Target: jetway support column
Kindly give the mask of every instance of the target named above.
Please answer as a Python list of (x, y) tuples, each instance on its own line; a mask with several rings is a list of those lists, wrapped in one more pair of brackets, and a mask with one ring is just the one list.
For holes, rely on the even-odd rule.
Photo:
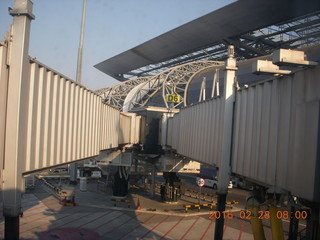
[(77, 185), (77, 163), (74, 163), (70, 164), (69, 173), (70, 171), (70, 184), (75, 185)]
[(8, 66), (9, 64), (9, 73), (7, 99), (7, 107), (5, 132), (5, 146), (4, 163), (3, 186), (3, 214), (5, 217), (5, 239), (19, 239), (19, 216), (22, 214), (21, 203), (22, 194), (24, 190), (22, 173), (26, 155), (25, 150), (27, 133), (25, 123), (28, 116), (28, 104), (30, 83), (29, 82), (29, 64), (28, 59), (30, 30), (31, 20), (35, 18), (32, 12), (32, 2), (29, 0), (15, 0), (14, 7), (10, 12), (13, 17), (13, 21), (12, 30), (10, 34)]
[[(217, 196), (218, 194), (217, 203), (217, 209), (221, 214), (223, 216), (222, 212), (225, 211), (226, 198), (228, 190), (228, 186), (230, 179), (230, 169), (231, 151), (232, 137), (233, 117), (234, 111), (235, 91), (235, 73), (237, 69), (236, 64), (236, 60), (234, 57), (234, 46), (230, 45), (228, 49), (228, 59), (226, 60), (225, 75), (224, 98), (224, 119), (222, 147), (222, 156), (219, 168), (218, 177), (218, 187)], [(216, 220), (215, 230), (214, 237), (215, 240), (223, 240), (224, 216)]]
[(308, 207), (310, 207), (310, 215), (307, 220), (307, 224), (306, 239), (315, 240), (320, 240), (320, 207), (318, 203), (310, 203)]
[(296, 209), (294, 206), (291, 206), (290, 217), (289, 234), (288, 239), (291, 240), (296, 240), (298, 239), (298, 235), (299, 219), (294, 217), (297, 210)]
[(151, 173), (151, 177), (150, 192), (150, 196), (152, 196), (153, 197), (155, 193), (155, 177), (156, 171), (155, 164), (153, 161), (152, 166)]

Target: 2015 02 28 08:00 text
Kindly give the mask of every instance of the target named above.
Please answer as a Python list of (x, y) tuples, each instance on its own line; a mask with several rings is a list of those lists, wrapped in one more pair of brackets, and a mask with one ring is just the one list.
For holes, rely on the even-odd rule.
[[(250, 219), (253, 217), (257, 217), (259, 219), (270, 219), (270, 211), (258, 211), (256, 216), (255, 216), (253, 212), (248, 210), (243, 210), (239, 211), (222, 211), (224, 212), (216, 211), (209, 211), (210, 215), (209, 219), (220, 219), (218, 218), (232, 219), (236, 217), (238, 218), (245, 219)], [(293, 212), (285, 211), (277, 211), (275, 216), (279, 219), (289, 219), (293, 218), (298, 219), (306, 219), (308, 216), (308, 212), (304, 210), (302, 211), (297, 211)]]

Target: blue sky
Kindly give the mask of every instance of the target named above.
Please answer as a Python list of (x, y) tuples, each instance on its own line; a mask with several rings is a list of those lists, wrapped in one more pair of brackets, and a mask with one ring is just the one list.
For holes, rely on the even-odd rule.
[[(179, 26), (233, 2), (233, 0), (122, 0), (87, 0), (87, 6), (83, 60), (82, 84), (92, 90), (117, 84), (119, 82), (93, 67), (94, 65)], [(76, 75), (77, 58), (79, 42), (83, 0), (33, 0), (33, 12), (36, 17), (32, 22), (29, 55), (37, 58), (37, 60), (74, 80)], [(8, 13), (8, 7), (13, 7), (14, 0), (0, 0), (0, 40), (4, 40), (5, 32), (9, 30), (9, 26), (12, 22), (12, 18)]]

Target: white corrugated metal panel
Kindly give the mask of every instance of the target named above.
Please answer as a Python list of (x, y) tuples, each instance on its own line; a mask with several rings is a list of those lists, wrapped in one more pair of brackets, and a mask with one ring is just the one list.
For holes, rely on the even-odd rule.
[[(298, 71), (293, 75), (264, 82), (239, 91), (237, 93), (235, 109), (232, 160), (232, 172), (246, 177), (257, 182), (278, 187), (287, 190), (300, 197), (313, 201), (320, 201), (320, 197), (316, 190), (319, 186), (320, 178), (317, 172), (319, 168), (319, 148), (320, 138), (319, 134), (320, 92), (320, 67)], [(168, 144), (180, 154), (195, 160), (220, 167), (223, 120), (223, 98), (217, 98), (182, 109), (169, 122)]]
[(100, 149), (103, 150), (112, 148), (116, 148), (118, 145), (119, 140), (120, 118), (120, 112), (116, 109), (104, 104), (102, 104), (101, 119), (101, 145)]
[(127, 141), (121, 141), (118, 143), (126, 143), (135, 144), (139, 143), (140, 127), (141, 116), (137, 116), (137, 114), (136, 113), (122, 112), (121, 115), (126, 116), (130, 118), (130, 123), (127, 119), (126, 125), (122, 126), (124, 124), (125, 124), (124, 120), (122, 120), (122, 124), (120, 121), (120, 125), (124, 132), (129, 131), (130, 135), (128, 140), (127, 138)]
[[(4, 166), (3, 165), (4, 159), (3, 160), (4, 154), (5, 141), (6, 111), (7, 100), (8, 78), (8, 71), (6, 63), (7, 59), (7, 48), (4, 44), (3, 46), (0, 42), (0, 166)], [(0, 179), (1, 181), (0, 186), (2, 190), (2, 167), (0, 169), (1, 178)]]
[(222, 118), (223, 104), (223, 100), (219, 98), (209, 100), (180, 110), (180, 113), (175, 115), (172, 120), (169, 120), (168, 144), (174, 149), (176, 149), (179, 154), (186, 156), (198, 161), (214, 165), (219, 166), (219, 159), (221, 155), (221, 143), (223, 124)]
[(127, 114), (120, 113), (120, 123), (119, 140), (119, 144), (126, 144), (130, 143), (131, 127), (131, 116), (125, 115)]
[[(30, 69), (28, 89), (23, 89), (28, 92), (28, 101), (25, 102), (25, 107), (27, 114), (24, 122), (26, 133), (24, 152), (25, 159), (23, 168), (23, 172), (28, 172), (90, 157), (98, 155), (100, 150), (114, 148), (118, 147), (119, 142), (120, 118), (120, 111), (102, 103), (101, 98), (92, 92), (80, 86), (58, 73), (35, 61), (30, 61), (29, 65)], [(0, 125), (1, 157), (3, 153), (5, 125), (6, 88), (7, 84), (6, 55), (6, 50), (1, 44), (0, 49), (0, 62), (1, 106), (0, 111), (4, 114), (1, 114)], [(126, 116), (123, 123), (124, 132), (123, 141), (127, 142), (130, 138), (130, 130), (131, 118)]]
[(245, 89), (237, 93), (235, 116), (234, 139), (232, 170), (234, 172), (251, 178), (269, 184), (274, 184), (275, 176), (275, 165), (274, 154), (276, 154), (274, 143), (277, 143), (276, 139), (270, 139), (270, 137), (277, 138), (278, 134), (278, 128), (276, 127), (278, 119), (277, 113), (279, 112), (277, 88), (278, 81), (274, 81), (272, 82), (268, 82)]
[(100, 147), (98, 144), (98, 134), (100, 120), (97, 114), (101, 107), (101, 100), (98, 96), (84, 88), (65, 78), (61, 75), (36, 62), (30, 62), (30, 77), (28, 109), (28, 118), (26, 121), (27, 136), (26, 143), (26, 158), (24, 172), (30, 171), (85, 158), (99, 154)]
[(300, 71), (293, 75), (265, 82), (240, 91), (237, 94), (235, 114), (234, 137), (232, 167), (233, 172), (265, 184), (273, 185), (291, 191), (298, 196), (311, 200), (315, 200), (315, 192), (317, 181), (316, 182), (317, 156), (317, 147), (319, 144), (319, 111), (320, 89), (320, 67)]

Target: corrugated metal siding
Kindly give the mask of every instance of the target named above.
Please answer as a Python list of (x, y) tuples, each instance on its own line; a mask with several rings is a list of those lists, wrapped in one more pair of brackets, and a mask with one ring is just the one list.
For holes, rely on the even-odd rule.
[(102, 111), (101, 112), (102, 115), (101, 120), (101, 150), (103, 150), (118, 147), (119, 137), (120, 122), (119, 124), (120, 118), (120, 113), (118, 110), (107, 105), (101, 104)]
[[(320, 66), (300, 71), (292, 75), (264, 82), (237, 92), (235, 107), (232, 161), (232, 172), (264, 184), (276, 186), (289, 191), (298, 196), (311, 200), (320, 199), (319, 195), (316, 190), (319, 186), (320, 178), (317, 172), (319, 168), (319, 148), (320, 138), (319, 134), (320, 110)], [(168, 144), (180, 154), (201, 162), (217, 166), (220, 166), (223, 122), (223, 98), (216, 98), (183, 109), (169, 121)]]
[[(237, 97), (235, 117), (234, 140), (232, 167), (233, 172), (263, 183), (276, 186), (293, 192), (308, 199), (312, 198), (314, 191), (316, 177), (315, 173), (317, 166), (316, 162), (317, 154), (317, 144), (319, 144), (318, 130), (319, 126), (320, 74), (320, 67), (315, 68), (297, 72), (295, 75), (270, 81), (242, 90), (237, 93)], [(297, 183), (303, 179), (303, 186)], [(301, 121), (297, 126), (296, 121)], [(310, 131), (308, 135), (304, 133)], [(311, 149), (307, 152), (305, 149)], [(296, 156), (300, 156), (299, 160)]]
[[(8, 88), (7, 84), (8, 70), (6, 65), (7, 57), (7, 47), (3, 45), (2, 46), (0, 42), (0, 166), (3, 166), (3, 160), (5, 148), (5, 136), (6, 116), (7, 94), (7, 88)], [(2, 171), (3, 167), (0, 167), (0, 179), (1, 181), (0, 186), (2, 190)]]
[(100, 149), (98, 138), (98, 128), (100, 121), (98, 111), (102, 106), (100, 98), (93, 93), (45, 67), (33, 61), (30, 65), (30, 80), (28, 110), (28, 118), (26, 122), (27, 131), (26, 148), (26, 158), (24, 171), (30, 171), (97, 155)]
[(123, 133), (125, 137), (123, 138), (127, 140), (121, 140), (118, 142), (123, 144), (126, 143), (135, 144), (139, 143), (140, 127), (141, 116), (137, 116), (137, 114), (136, 113), (122, 112), (120, 115), (120, 126), (121, 130), (120, 133)]
[[(179, 148), (178, 147), (180, 137), (180, 119), (180, 114), (178, 113), (179, 114), (175, 114), (174, 118), (170, 118), (170, 124), (168, 130), (168, 145), (175, 149)], [(183, 119), (181, 120), (182, 122), (183, 120)]]
[(169, 118), (168, 119), (168, 130), (167, 141), (167, 145), (173, 147), (173, 134), (170, 133), (172, 133), (174, 128), (173, 127), (173, 119), (175, 118), (171, 117)]
[(198, 161), (214, 165), (219, 166), (219, 161), (221, 154), (222, 122), (223, 99), (218, 98), (203, 102), (202, 102), (193, 106), (181, 109), (180, 113), (175, 115), (169, 123), (169, 129), (168, 142), (178, 153)]
[[(28, 92), (28, 100), (25, 104), (28, 113), (24, 123), (26, 131), (26, 135), (24, 151), (25, 159), (23, 168), (23, 172), (27, 172), (31, 171), (91, 157), (98, 155), (100, 150), (114, 148), (118, 147), (119, 141), (122, 143), (130, 141), (130, 117), (124, 116), (120, 122), (120, 112), (116, 109), (102, 103), (101, 98), (89, 90), (82, 87), (71, 81), (62, 75), (36, 61), (30, 61), (30, 66), (29, 88), (24, 90)], [(1, 161), (3, 161), (4, 149), (5, 116), (7, 75), (6, 64), (6, 48), (0, 45), (0, 73), (1, 95), (0, 99), (1, 103), (0, 109), (1, 115), (0, 124), (0, 147)], [(122, 136), (119, 140), (120, 125), (122, 125)]]
[(127, 115), (121, 113), (120, 116), (120, 123), (119, 140), (119, 144), (125, 144), (130, 143), (131, 127), (131, 116), (127, 116)]

